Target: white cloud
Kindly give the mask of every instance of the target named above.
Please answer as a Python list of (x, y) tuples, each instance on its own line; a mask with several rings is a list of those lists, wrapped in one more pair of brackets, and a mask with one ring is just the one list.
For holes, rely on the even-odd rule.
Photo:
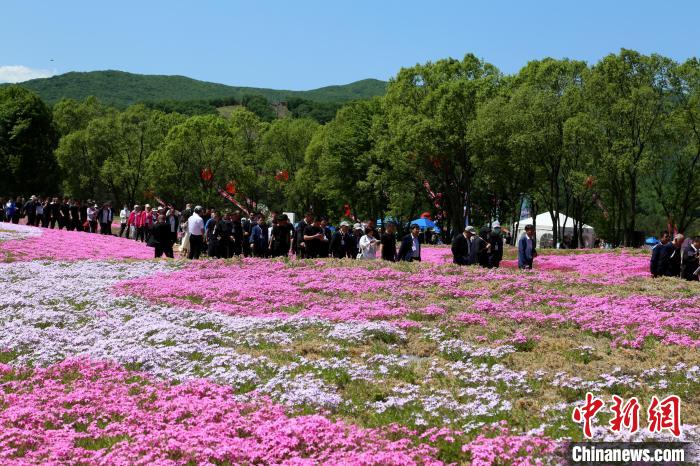
[(4, 65), (0, 67), (0, 83), (17, 83), (37, 78), (46, 78), (54, 75), (56, 71), (52, 71), (44, 69), (37, 69), (31, 68), (21, 65)]

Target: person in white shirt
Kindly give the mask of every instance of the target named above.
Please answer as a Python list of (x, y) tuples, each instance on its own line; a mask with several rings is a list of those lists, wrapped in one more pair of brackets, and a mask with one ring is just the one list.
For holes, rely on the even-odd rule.
[(362, 236), (359, 243), (359, 248), (358, 259), (368, 260), (372, 260), (376, 259), (376, 255), (377, 249), (379, 245), (379, 241), (374, 236), (375, 230), (370, 227), (365, 227), (365, 235)]
[(204, 226), (204, 222), (200, 215), (202, 210), (202, 206), (196, 206), (192, 215), (187, 219), (187, 230), (189, 234), (189, 248), (188, 259), (199, 259), (203, 244)]
[(121, 237), (126, 230), (126, 238), (129, 239), (129, 232), (127, 226), (129, 217), (131, 212), (125, 203), (119, 215), (120, 217), (120, 228), (119, 237)]
[(88, 205), (86, 212), (87, 212), (88, 230), (91, 233), (95, 233), (97, 229), (97, 212), (98, 208), (97, 203), (93, 206)]

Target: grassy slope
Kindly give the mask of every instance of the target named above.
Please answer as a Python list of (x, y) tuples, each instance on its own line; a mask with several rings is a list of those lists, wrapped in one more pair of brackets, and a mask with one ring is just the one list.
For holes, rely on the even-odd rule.
[(49, 78), (34, 79), (20, 84), (37, 93), (51, 105), (64, 97), (82, 100), (92, 94), (109, 105), (124, 106), (141, 101), (182, 100), (199, 100), (232, 97), (241, 98), (246, 95), (261, 95), (272, 101), (285, 100), (292, 97), (299, 97), (320, 102), (343, 101), (372, 97), (385, 94), (386, 83), (378, 80), (368, 79), (340, 86), (330, 86), (307, 91), (293, 91), (246, 87), (237, 87), (201, 81), (181, 76), (143, 75), (109, 70), (111, 71), (71, 72)]

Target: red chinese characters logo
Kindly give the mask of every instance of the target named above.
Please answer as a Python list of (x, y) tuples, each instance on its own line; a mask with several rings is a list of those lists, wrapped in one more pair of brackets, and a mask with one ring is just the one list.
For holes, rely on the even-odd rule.
[(583, 432), (587, 439), (592, 437), (591, 427), (592, 421), (599, 410), (604, 406), (604, 402), (601, 399), (594, 397), (589, 391), (586, 395), (586, 401), (583, 407), (576, 407), (572, 414), (573, 421), (579, 423), (583, 422)]
[(611, 409), (614, 414), (614, 416), (609, 423), (613, 432), (620, 432), (622, 427), (626, 428), (629, 432), (633, 433), (639, 431), (639, 411), (640, 407), (638, 399), (635, 396), (623, 404), (624, 400), (620, 397), (616, 395), (613, 395), (613, 404)]
[[(660, 401), (655, 395), (651, 400), (647, 411), (648, 431), (654, 433), (666, 430), (672, 433), (675, 437), (679, 437), (681, 433), (680, 406), (681, 399), (675, 395), (671, 395)], [(624, 429), (633, 434), (640, 429), (640, 413), (641, 407), (637, 398), (633, 397), (626, 401), (617, 395), (613, 395), (610, 410), (613, 415), (608, 424), (612, 432), (620, 432)], [(603, 408), (604, 403), (600, 398), (594, 397), (591, 393), (587, 393), (584, 405), (579, 407), (575, 407), (572, 413), (572, 420), (577, 423), (582, 423), (584, 436), (592, 439), (592, 425), (596, 415)]]
[(656, 396), (653, 396), (647, 412), (650, 432), (660, 432), (663, 430), (669, 430), (675, 437), (679, 437), (681, 433), (680, 426), (680, 398), (675, 395), (671, 395), (660, 401)]

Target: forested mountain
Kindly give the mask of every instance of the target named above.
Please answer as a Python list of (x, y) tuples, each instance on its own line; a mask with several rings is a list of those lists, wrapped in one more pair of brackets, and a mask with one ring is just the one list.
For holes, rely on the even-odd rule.
[(261, 95), (271, 102), (282, 101), (297, 98), (320, 102), (341, 102), (385, 95), (387, 82), (373, 79), (367, 79), (344, 85), (329, 86), (307, 91), (294, 91), (247, 87), (238, 87), (196, 80), (182, 76), (145, 75), (109, 70), (108, 71), (72, 72), (47, 78), (36, 79), (24, 82), (19, 85), (37, 93), (46, 103), (53, 104), (65, 97), (83, 101), (87, 96), (95, 96), (103, 103), (119, 107), (124, 107), (137, 102), (210, 100), (224, 98), (235, 98), (239, 100), (251, 95)]

